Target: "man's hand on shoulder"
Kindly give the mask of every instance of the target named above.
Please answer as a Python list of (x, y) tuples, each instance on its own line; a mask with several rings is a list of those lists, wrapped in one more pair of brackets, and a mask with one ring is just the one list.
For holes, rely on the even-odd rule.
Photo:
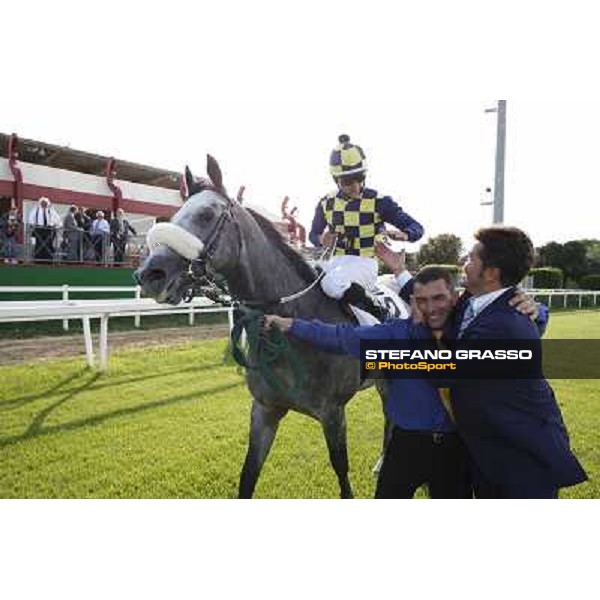
[(517, 290), (513, 296), (509, 301), (509, 305), (515, 308), (520, 313), (529, 317), (533, 322), (539, 317), (539, 306), (533, 298), (521, 290)]

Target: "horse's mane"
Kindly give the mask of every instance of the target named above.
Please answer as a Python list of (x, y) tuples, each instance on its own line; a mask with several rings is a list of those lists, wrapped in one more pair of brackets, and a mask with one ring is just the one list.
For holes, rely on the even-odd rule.
[(312, 267), (308, 264), (300, 254), (287, 244), (285, 240), (268, 219), (261, 215), (253, 209), (246, 208), (267, 238), (271, 242), (275, 245), (292, 264), (299, 275), (308, 283), (314, 282), (316, 274)]

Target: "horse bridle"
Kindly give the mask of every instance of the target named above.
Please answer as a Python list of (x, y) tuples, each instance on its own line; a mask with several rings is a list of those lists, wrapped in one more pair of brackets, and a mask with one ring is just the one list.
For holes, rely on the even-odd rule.
[(211, 268), (210, 262), (217, 247), (216, 243), (223, 228), (227, 221), (235, 224), (239, 236), (241, 241), (241, 235), (239, 231), (239, 225), (233, 216), (232, 211), (233, 202), (229, 197), (224, 195), (227, 202), (227, 206), (218, 218), (216, 223), (204, 244), (204, 248), (201, 255), (196, 258), (187, 260), (187, 271), (184, 276), (184, 283), (189, 286), (183, 297), (183, 301), (189, 303), (199, 289), (207, 286), (216, 287), (223, 291), (215, 282), (216, 271)]
[[(215, 281), (216, 272), (210, 266), (211, 259), (217, 247), (216, 243), (226, 222), (231, 222), (236, 226), (241, 248), (242, 238), (238, 222), (234, 216), (232, 210), (234, 203), (229, 197), (224, 195), (227, 202), (227, 208), (222, 212), (204, 244), (204, 249), (199, 257), (192, 259), (188, 259), (188, 267), (184, 282), (188, 287), (187, 291), (184, 293), (183, 300), (189, 304), (195, 295), (200, 290), (212, 300), (220, 302), (227, 302), (226, 296), (230, 295)], [(291, 295), (269, 300), (258, 301), (235, 298), (233, 304), (267, 308), (293, 301), (303, 296), (315, 287), (326, 274), (323, 270), (307, 287)]]

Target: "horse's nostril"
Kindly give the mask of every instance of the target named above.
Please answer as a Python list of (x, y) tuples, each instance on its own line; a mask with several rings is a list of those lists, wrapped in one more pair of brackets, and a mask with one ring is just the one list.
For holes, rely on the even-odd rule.
[(133, 276), (137, 284), (143, 287), (152, 287), (156, 288), (160, 287), (160, 284), (165, 281), (166, 275), (165, 271), (159, 268), (147, 268), (143, 269), (139, 269), (134, 272)]
[(144, 281), (151, 284), (154, 283), (158, 283), (166, 278), (165, 272), (161, 269), (156, 268), (152, 268), (147, 271), (144, 275)]

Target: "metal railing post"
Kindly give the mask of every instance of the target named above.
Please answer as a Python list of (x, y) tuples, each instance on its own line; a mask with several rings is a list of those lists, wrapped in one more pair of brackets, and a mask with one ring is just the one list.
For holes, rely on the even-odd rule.
[(100, 318), (100, 341), (99, 354), (100, 358), (99, 363), (99, 369), (104, 372), (107, 368), (108, 362), (108, 326), (109, 314), (103, 314)]
[[(64, 284), (62, 287), (62, 298), (63, 302), (67, 303), (69, 299), (69, 288), (68, 284)], [(69, 323), (68, 319), (64, 319), (63, 322), (63, 330), (68, 332), (69, 328)]]
[[(140, 313), (136, 313), (134, 317), (134, 325), (137, 329), (138, 328), (140, 327)], [(135, 291), (135, 296), (136, 300), (140, 300), (141, 298), (141, 288), (138, 284)]]

